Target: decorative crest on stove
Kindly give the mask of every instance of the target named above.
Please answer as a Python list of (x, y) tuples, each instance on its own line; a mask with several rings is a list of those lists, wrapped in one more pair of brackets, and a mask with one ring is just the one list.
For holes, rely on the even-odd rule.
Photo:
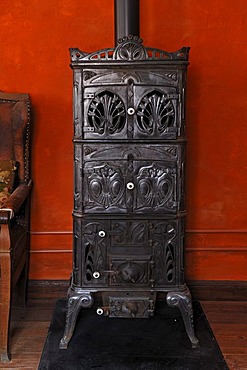
[(119, 61), (126, 61), (131, 62), (135, 61), (148, 60), (163, 61), (167, 60), (188, 61), (190, 47), (184, 47), (179, 50), (175, 52), (168, 52), (163, 50), (147, 47), (142, 46), (142, 39), (135, 36), (130, 35), (119, 40), (116, 48), (109, 48), (100, 50), (90, 53), (84, 52), (77, 48), (70, 48), (70, 54), (72, 62), (89, 61), (93, 61), (97, 62), (118, 60)]
[(144, 60), (148, 59), (148, 56), (147, 51), (143, 45), (142, 44), (143, 40), (142, 39), (137, 37), (138, 36), (129, 36), (118, 40), (118, 44), (114, 51), (113, 58), (115, 60), (124, 60), (129, 61), (140, 60)]

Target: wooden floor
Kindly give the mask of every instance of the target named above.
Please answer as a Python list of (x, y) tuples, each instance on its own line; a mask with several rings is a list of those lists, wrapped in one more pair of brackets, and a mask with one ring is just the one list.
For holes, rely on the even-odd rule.
[[(43, 290), (30, 292), (27, 306), (25, 309), (17, 307), (16, 303), (12, 314), (13, 318), (11, 328), (11, 343), (12, 361), (9, 363), (0, 363), (0, 369), (9, 369), (36, 370), (38, 366), (54, 306), (57, 299), (65, 297), (66, 293), (55, 289), (48, 291)], [(239, 301), (235, 302), (231, 301), (203, 301), (201, 303), (221, 349), (226, 360), (230, 370), (247, 370), (247, 301)]]

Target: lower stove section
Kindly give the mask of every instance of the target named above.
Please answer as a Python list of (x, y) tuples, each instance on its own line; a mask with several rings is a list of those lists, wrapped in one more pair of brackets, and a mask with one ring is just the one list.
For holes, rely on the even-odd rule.
[(74, 259), (73, 279), (75, 286), (91, 289), (102, 290), (109, 288), (120, 290), (133, 290), (135, 291), (155, 288), (155, 289), (180, 285), (184, 282), (183, 248), (184, 244), (185, 216), (183, 214), (175, 219), (167, 217), (159, 218), (147, 218), (145, 219), (129, 217), (115, 218), (94, 218), (78, 217), (74, 214), (74, 243), (76, 251)]
[(94, 302), (94, 293), (101, 294), (102, 303), (94, 314), (109, 316), (109, 318), (149, 318), (154, 315), (156, 298), (159, 292), (165, 293), (168, 306), (180, 309), (188, 336), (194, 348), (198, 343), (194, 333), (191, 295), (184, 281), (184, 253), (185, 216), (182, 212), (177, 218), (167, 217), (135, 217), (137, 218), (122, 216), (114, 217), (83, 217), (79, 214), (74, 214), (74, 244), (75, 248), (72, 281), (68, 293), (66, 324), (64, 335), (60, 343), (60, 348), (67, 348), (73, 333), (80, 308), (90, 308)]
[[(158, 291), (149, 290), (151, 291), (113, 291), (107, 290), (109, 291), (101, 291), (102, 301), (102, 305), (97, 308), (95, 314), (108, 316), (110, 318), (149, 318), (154, 315), (156, 298)], [(88, 308), (92, 307), (94, 300), (93, 294), (100, 291), (95, 289), (87, 290), (76, 287), (72, 284), (69, 289), (68, 294), (67, 306), (66, 323), (63, 337), (60, 342), (60, 349), (66, 349), (74, 331), (78, 314), (81, 308)], [(193, 321), (192, 299), (191, 298), (190, 292), (186, 285), (183, 286), (165, 290), (160, 290), (160, 292), (167, 293), (166, 300), (168, 306), (179, 309), (184, 323), (187, 334), (191, 342), (193, 348), (198, 347), (198, 340), (195, 335)]]

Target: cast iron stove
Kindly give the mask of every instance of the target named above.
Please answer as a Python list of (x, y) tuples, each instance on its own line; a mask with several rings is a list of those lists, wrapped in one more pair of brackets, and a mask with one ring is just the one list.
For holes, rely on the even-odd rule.
[(194, 347), (199, 343), (194, 333), (191, 296), (184, 279), (185, 195), (184, 183), (185, 171), (185, 93), (189, 48), (185, 47), (173, 53), (143, 46), (138, 34), (139, 20), (137, 16), (139, 3), (133, 0), (118, 0), (115, 5), (117, 46), (89, 53), (73, 48), (70, 51), (74, 80), (74, 140), (74, 233), (73, 273), (68, 295), (65, 332), (59, 348), (66, 348), (73, 334), (79, 309), (92, 307), (95, 292), (101, 293), (102, 304), (97, 310), (98, 315), (104, 314), (112, 318), (149, 318), (155, 314), (156, 295), (160, 292), (165, 293), (167, 304), (180, 310), (189, 339)]

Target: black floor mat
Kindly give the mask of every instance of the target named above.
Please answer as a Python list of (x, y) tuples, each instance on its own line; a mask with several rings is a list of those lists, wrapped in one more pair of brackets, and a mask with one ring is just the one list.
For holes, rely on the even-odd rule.
[(66, 300), (61, 300), (57, 302), (43, 351), (38, 370), (80, 370), (84, 369), (117, 370), (157, 370), (161, 369), (176, 370), (229, 370), (201, 307), (198, 302), (193, 302), (195, 331), (200, 343), (199, 348), (193, 349), (187, 336), (181, 316), (178, 310), (167, 306), (165, 302), (157, 302), (154, 318), (145, 319), (121, 319), (104, 317), (96, 314), (96, 306), (89, 309), (81, 309), (73, 336), (66, 350), (59, 350), (59, 342), (62, 337), (65, 322)]

